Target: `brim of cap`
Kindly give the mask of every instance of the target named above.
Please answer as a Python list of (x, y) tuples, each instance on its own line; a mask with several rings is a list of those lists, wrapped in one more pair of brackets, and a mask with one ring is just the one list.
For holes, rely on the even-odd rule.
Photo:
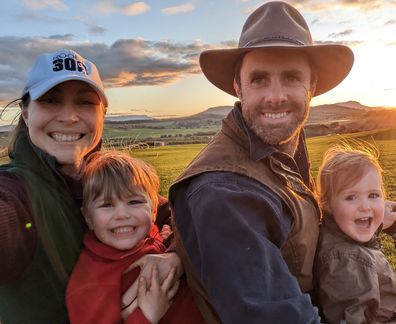
[(43, 95), (52, 88), (57, 85), (67, 81), (75, 80), (84, 82), (88, 84), (96, 91), (104, 105), (104, 107), (108, 107), (108, 101), (106, 96), (103, 90), (96, 85), (96, 83), (84, 77), (77, 75), (61, 75), (63, 76), (58, 76), (45, 81), (38, 84), (28, 89), (29, 94), (32, 100), (36, 100)]
[(228, 49), (207, 50), (201, 53), (199, 60), (202, 71), (209, 81), (222, 90), (234, 96), (237, 96), (233, 86), (233, 82), (235, 74), (235, 66), (240, 56), (244, 53), (256, 50), (265, 50), (278, 49), (304, 52), (308, 57), (309, 61), (316, 73), (318, 78), (315, 92), (312, 96), (318, 96), (330, 90), (342, 82), (349, 73), (352, 67), (354, 60), (354, 56), (352, 51), (349, 47), (341, 45), (329, 45), (295, 46), (275, 45)]

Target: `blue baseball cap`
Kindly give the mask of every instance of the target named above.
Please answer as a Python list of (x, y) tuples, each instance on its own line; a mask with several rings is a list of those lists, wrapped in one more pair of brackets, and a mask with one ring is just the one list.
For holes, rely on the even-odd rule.
[(74, 51), (69, 49), (63, 49), (52, 53), (44, 53), (38, 56), (33, 67), (26, 78), (21, 97), (23, 97), (28, 92), (32, 100), (36, 100), (52, 88), (57, 85), (66, 81), (75, 80), (86, 82), (96, 91), (104, 105), (106, 108), (108, 105), (108, 101), (104, 91), (104, 87), (98, 70), (94, 63), (82, 57), (81, 55)]

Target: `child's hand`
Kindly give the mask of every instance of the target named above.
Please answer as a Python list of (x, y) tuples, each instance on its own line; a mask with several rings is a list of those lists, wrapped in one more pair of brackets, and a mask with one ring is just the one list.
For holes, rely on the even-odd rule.
[(383, 228), (385, 229), (389, 228), (394, 224), (396, 224), (396, 202), (390, 201), (386, 201), (385, 204), (385, 212), (384, 219), (383, 224), (384, 222)]
[(176, 268), (172, 268), (162, 284), (160, 286), (159, 279), (158, 270), (157, 266), (154, 265), (151, 276), (151, 287), (147, 288), (147, 283), (144, 277), (139, 277), (138, 294), (137, 298), (138, 300), (138, 305), (145, 316), (151, 323), (157, 323), (161, 319), (168, 309), (171, 303), (171, 300), (177, 292), (179, 281), (172, 285), (173, 280), (176, 272)]
[[(125, 273), (137, 267), (141, 268), (140, 276), (145, 278), (147, 283), (152, 284), (150, 283), (153, 267), (157, 266), (160, 282), (162, 282), (169, 275), (172, 268), (176, 268), (176, 274), (173, 280), (175, 285), (176, 281), (175, 278), (180, 278), (184, 271), (180, 258), (175, 252), (168, 252), (170, 253), (158, 254), (146, 254), (136, 261), (123, 272)], [(122, 305), (128, 305), (123, 308), (121, 314), (125, 321), (137, 306), (137, 300), (139, 280), (136, 280), (128, 290), (123, 294), (121, 302)], [(176, 294), (177, 290), (173, 293)]]

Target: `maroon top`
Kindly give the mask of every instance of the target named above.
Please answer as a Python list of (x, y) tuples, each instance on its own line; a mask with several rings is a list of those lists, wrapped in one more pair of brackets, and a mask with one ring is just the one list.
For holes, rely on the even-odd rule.
[[(88, 231), (84, 238), (84, 247), (69, 281), (66, 294), (66, 300), (70, 322), (75, 323), (118, 323), (121, 317), (121, 296), (137, 279), (140, 272), (139, 267), (125, 273), (124, 272), (130, 265), (144, 255), (164, 253), (166, 248), (162, 243), (156, 226), (152, 226), (148, 237), (142, 240), (134, 247), (128, 250), (118, 250), (113, 247), (105, 245), (97, 239), (92, 231)], [(158, 323), (191, 324), (200, 324), (204, 321), (196, 305), (191, 291), (187, 285), (186, 279), (182, 278), (178, 291), (170, 308)], [(150, 323), (138, 307), (126, 320), (125, 324), (140, 323)]]
[(32, 212), (29, 200), (24, 186), (17, 176), (8, 172), (0, 172), (0, 258), (2, 265), (0, 268), (0, 284), (8, 283), (17, 279), (23, 272), (32, 260), (36, 245), (37, 239), (37, 233), (34, 224)]

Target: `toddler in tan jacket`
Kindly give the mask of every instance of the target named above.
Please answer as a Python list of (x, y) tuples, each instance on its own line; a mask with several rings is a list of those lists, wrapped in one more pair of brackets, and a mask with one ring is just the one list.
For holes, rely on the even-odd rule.
[(384, 217), (385, 193), (382, 176), (382, 169), (373, 149), (357, 149), (344, 145), (331, 148), (326, 152), (318, 174), (318, 196), (324, 215), (321, 227), (316, 266), (315, 272), (320, 304), (326, 323), (396, 323), (396, 275), (380, 248), (379, 234), (381, 230)]

